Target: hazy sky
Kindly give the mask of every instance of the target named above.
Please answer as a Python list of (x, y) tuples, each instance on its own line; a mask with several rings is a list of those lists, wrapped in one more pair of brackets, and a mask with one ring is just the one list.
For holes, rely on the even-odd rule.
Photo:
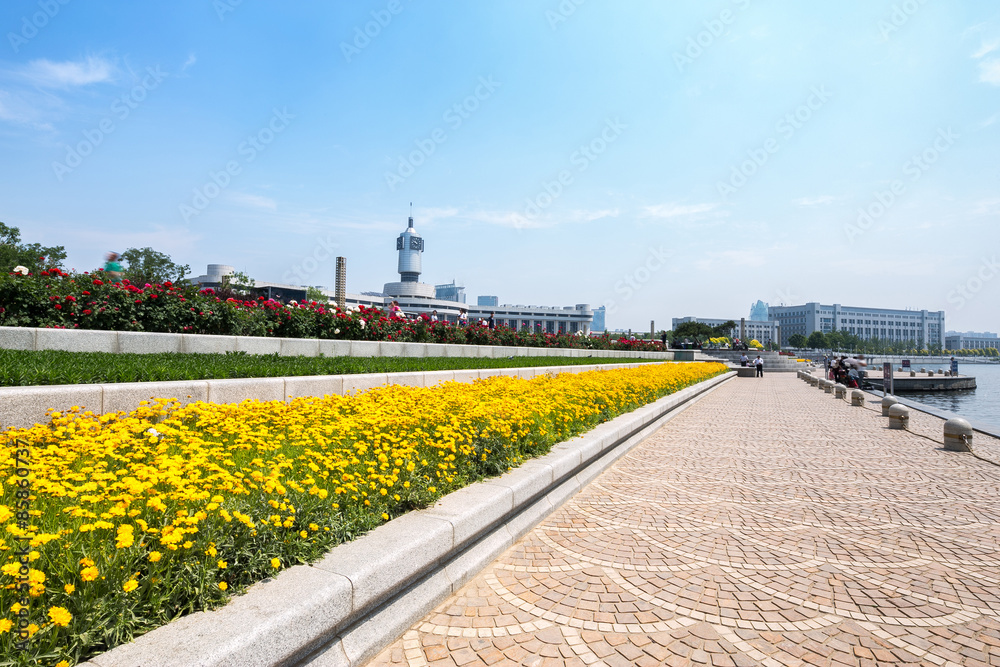
[(755, 300), (946, 310), (948, 329), (1000, 331), (1000, 6), (991, 1), (847, 0), (842, 2), (517, 0), (499, 2), (175, 0), (156, 4), (105, 0), (4, 0), (0, 10), (0, 221), (20, 227), (26, 241), (66, 245), (71, 268), (92, 269), (107, 250), (151, 245), (202, 274), (207, 263), (232, 264), (260, 280), (332, 285), (335, 254), (348, 257), (348, 291), (376, 290), (397, 277), (394, 248), (412, 200), (417, 230), (425, 237), (424, 282), (464, 282), (468, 295), (497, 294), (502, 303), (609, 305), (608, 326), (643, 329), (681, 315), (740, 318)]

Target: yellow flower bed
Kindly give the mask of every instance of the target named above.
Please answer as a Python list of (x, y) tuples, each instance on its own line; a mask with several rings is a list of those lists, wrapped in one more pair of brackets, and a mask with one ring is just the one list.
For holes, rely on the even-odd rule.
[[(13, 664), (73, 664), (183, 614), (220, 604), (227, 596), (288, 566), (313, 561), (334, 546), (411, 509), (418, 508), (463, 485), (502, 472), (599, 423), (726, 371), (722, 364), (687, 363), (540, 377), (531, 380), (497, 377), (468, 384), (450, 382), (431, 388), (390, 386), (355, 395), (222, 405), (157, 400), (129, 414), (53, 413), (50, 424), (0, 433), (0, 563), (0, 647)], [(17, 643), (31, 633), (24, 651)]]

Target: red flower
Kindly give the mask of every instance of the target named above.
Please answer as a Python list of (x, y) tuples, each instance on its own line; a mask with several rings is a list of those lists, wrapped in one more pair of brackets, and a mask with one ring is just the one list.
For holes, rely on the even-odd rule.
[(91, 293), (88, 291), (82, 291), (82, 295), (88, 295), (88, 297)]
[(63, 307), (59, 304), (56, 304), (55, 307), (55, 309), (57, 309), (61, 310), (62, 308)]
[(89, 309), (86, 309), (82, 311), (84, 315), (88, 315), (92, 313), (93, 312)]
[(99, 285), (99, 286), (104, 284), (103, 281), (96, 279), (92, 281), (94, 285)]

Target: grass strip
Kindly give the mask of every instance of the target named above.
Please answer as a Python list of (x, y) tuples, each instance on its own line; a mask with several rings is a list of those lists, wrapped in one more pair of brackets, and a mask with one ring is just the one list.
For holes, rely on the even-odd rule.
[(253, 355), (244, 353), (202, 354), (159, 353), (153, 354), (121, 354), (94, 352), (0, 350), (0, 386), (24, 386), (249, 378), (480, 369), (595, 364), (628, 363), (651, 361), (628, 358), (548, 357), (468, 358), (458, 357), (292, 357), (273, 355)]

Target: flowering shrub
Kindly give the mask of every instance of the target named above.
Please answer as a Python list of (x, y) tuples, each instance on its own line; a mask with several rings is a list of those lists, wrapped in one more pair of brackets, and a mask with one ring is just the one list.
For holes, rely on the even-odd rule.
[(329, 304), (315, 302), (287, 305), (261, 297), (251, 299), (221, 296), (211, 289), (200, 290), (193, 285), (158, 284), (132, 285), (127, 280), (117, 283), (107, 281), (103, 272), (84, 274), (67, 273), (56, 267), (33, 274), (0, 274), (0, 326), (71, 328), (106, 330), (337, 339), (567, 348), (663, 351), (662, 343), (605, 336), (597, 337), (512, 330), (502, 327), (493, 329), (477, 324), (459, 326), (444, 322), (414, 321), (385, 315), (381, 310), (363, 307), (355, 311), (343, 311)]
[[(230, 591), (239, 591), (285, 567), (318, 559), (330, 548), (411, 509), (421, 507), (470, 482), (502, 472), (599, 423), (725, 371), (723, 364), (693, 363), (537, 377), (531, 380), (497, 377), (468, 384), (450, 382), (431, 388), (390, 386), (351, 396), (296, 399), (288, 403), (250, 401), (227, 405), (196, 403), (183, 407), (166, 399), (148, 403), (130, 414), (52, 413), (50, 424), (0, 433), (0, 526), (0, 647), (11, 664), (75, 663), (181, 615), (224, 602)], [(19, 604), (15, 584), (21, 567), (15, 552), (23, 544), (29, 549), (29, 651), (14, 651)], [(27, 479), (31, 490), (24, 530), (17, 524), (19, 479)], [(31, 451), (27, 478), (15, 473), (23, 463), (24, 449)]]

